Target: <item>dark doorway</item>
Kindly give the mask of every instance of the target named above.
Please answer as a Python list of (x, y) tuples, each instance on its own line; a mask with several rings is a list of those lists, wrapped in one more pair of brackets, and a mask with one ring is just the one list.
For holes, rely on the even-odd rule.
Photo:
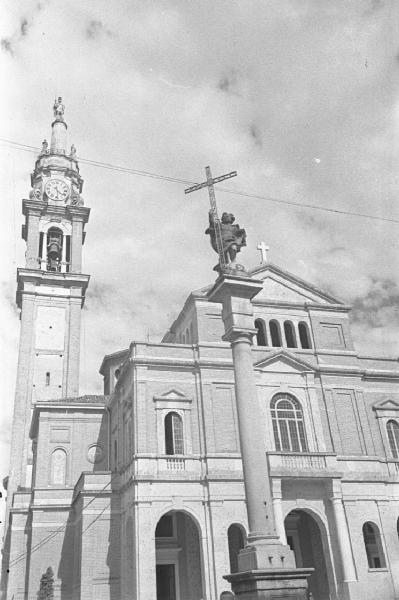
[(156, 567), (156, 578), (157, 600), (176, 600), (176, 589), (175, 568), (175, 564), (157, 564)]
[(200, 600), (204, 599), (202, 572), (202, 549), (199, 529), (197, 524), (191, 516), (182, 511), (170, 511), (162, 516), (157, 523), (155, 530), (156, 564), (156, 583), (157, 587), (156, 600)]
[(319, 526), (314, 518), (306, 512), (301, 510), (295, 510), (288, 514), (285, 520), (285, 528), (288, 543), (295, 555), (296, 564), (297, 568), (308, 567), (312, 567), (315, 569), (308, 581), (309, 591), (313, 600), (330, 600), (330, 595), (326, 564), (321, 534)]

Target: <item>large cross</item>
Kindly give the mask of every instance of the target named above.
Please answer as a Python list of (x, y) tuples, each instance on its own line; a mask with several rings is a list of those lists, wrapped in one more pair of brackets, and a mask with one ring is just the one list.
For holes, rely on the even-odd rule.
[(185, 194), (187, 194), (208, 186), (209, 198), (212, 212), (214, 217), (216, 242), (221, 268), (226, 266), (225, 254), (224, 254), (222, 237), (221, 233), (220, 222), (218, 215), (214, 188), (214, 184), (237, 175), (236, 171), (214, 178), (212, 178), (211, 170), (208, 165), (205, 169), (207, 180), (201, 184), (197, 184), (185, 190)]
[(266, 245), (263, 241), (257, 245), (257, 249), (260, 250), (261, 254), (261, 264), (266, 263), (267, 261), (267, 253), (270, 249), (269, 246)]

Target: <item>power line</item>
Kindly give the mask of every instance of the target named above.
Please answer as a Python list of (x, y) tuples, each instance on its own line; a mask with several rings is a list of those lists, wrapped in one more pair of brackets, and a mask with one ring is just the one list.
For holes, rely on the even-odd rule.
[[(304, 209), (318, 210), (330, 213), (357, 217), (386, 222), (399, 224), (399, 219), (394, 219), (370, 214), (325, 207), (318, 205), (304, 203), (251, 193), (244, 191), (230, 189), (228, 188), (218, 187), (218, 191), (233, 195), (272, 202)], [(139, 170), (84, 158), (79, 157), (79, 162), (85, 164), (109, 170), (131, 174), (138, 176), (187, 185), (198, 185), (198, 183), (190, 180), (186, 180), (147, 171)], [(17, 149), (34, 153), (39, 153), (39, 148), (20, 143), (0, 137), (0, 142), (8, 144)]]
[[(23, 553), (17, 556), (9, 563), (8, 568), (12, 567), (16, 564), (22, 560), (29, 554), (31, 554), (39, 549), (46, 544), (57, 535), (65, 530), (67, 526), (67, 524), (61, 526), (56, 530), (51, 532), (48, 536), (41, 540), (34, 546), (30, 550)], [(113, 481), (120, 474), (116, 474), (110, 477), (110, 481), (91, 498), (89, 502), (85, 505), (85, 509), (104, 491), (105, 491), (107, 487), (111, 485)], [(82, 533), (82, 535), (88, 530), (93, 523), (97, 521), (99, 517), (105, 510), (104, 508), (100, 513), (100, 515), (93, 519)], [(109, 503), (108, 509), (110, 505)]]

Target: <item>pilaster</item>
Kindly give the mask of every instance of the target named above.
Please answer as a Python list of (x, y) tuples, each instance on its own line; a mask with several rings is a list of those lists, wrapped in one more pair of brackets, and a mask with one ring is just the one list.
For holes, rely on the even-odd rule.
[(43, 201), (28, 200), (24, 200), (23, 205), (23, 213), (26, 217), (25, 233), (27, 245), (26, 254), (26, 268), (36, 269), (40, 269), (39, 256), (39, 239), (40, 235), (39, 230), (39, 224), (41, 215), (46, 205)]
[(84, 232), (83, 234), (84, 225), (88, 220), (90, 211), (87, 207), (67, 206), (67, 216), (71, 219), (72, 225), (71, 248), (71, 272), (76, 273), (80, 273), (82, 269), (82, 248), (84, 241)]
[(354, 565), (353, 556), (349, 534), (342, 497), (341, 484), (340, 480), (332, 480), (331, 485), (331, 489), (332, 495), (330, 499), (332, 505), (337, 535), (337, 540), (340, 553), (343, 578), (342, 587), (343, 600), (350, 600), (351, 596), (351, 589), (356, 585), (357, 579)]

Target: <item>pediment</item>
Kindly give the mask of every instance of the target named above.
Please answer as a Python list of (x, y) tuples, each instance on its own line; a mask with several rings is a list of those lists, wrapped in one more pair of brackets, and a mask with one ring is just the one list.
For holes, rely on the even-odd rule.
[(157, 401), (190, 402), (191, 400), (185, 393), (177, 388), (171, 388), (170, 390), (160, 395), (154, 395), (154, 401)]
[[(264, 289), (258, 293), (252, 301), (253, 303), (262, 302), (277, 302), (299, 303), (303, 304), (306, 302), (325, 305), (327, 309), (329, 305), (345, 305), (342, 301), (333, 296), (329, 293), (306, 281), (290, 273), (271, 263), (268, 263), (249, 269), (248, 273), (252, 278), (264, 281)], [(213, 285), (209, 285), (205, 287), (192, 292), (192, 297), (199, 298), (206, 298), (207, 294)]]
[(263, 372), (281, 372), (290, 373), (297, 372), (295, 373), (315, 372), (315, 368), (307, 362), (297, 357), (293, 354), (283, 349), (276, 350), (278, 351), (273, 352), (255, 363), (254, 368)]
[(388, 399), (384, 400), (383, 400), (373, 405), (373, 409), (377, 411), (399, 411), (399, 401), (396, 401), (391, 398)]
[(263, 288), (255, 298), (254, 303), (265, 301), (296, 303), (304, 304), (305, 302), (326, 305), (331, 305), (342, 304), (342, 302), (332, 296), (328, 293), (297, 277), (287, 272), (272, 264), (268, 264), (252, 270), (251, 275), (257, 279), (263, 280)]

